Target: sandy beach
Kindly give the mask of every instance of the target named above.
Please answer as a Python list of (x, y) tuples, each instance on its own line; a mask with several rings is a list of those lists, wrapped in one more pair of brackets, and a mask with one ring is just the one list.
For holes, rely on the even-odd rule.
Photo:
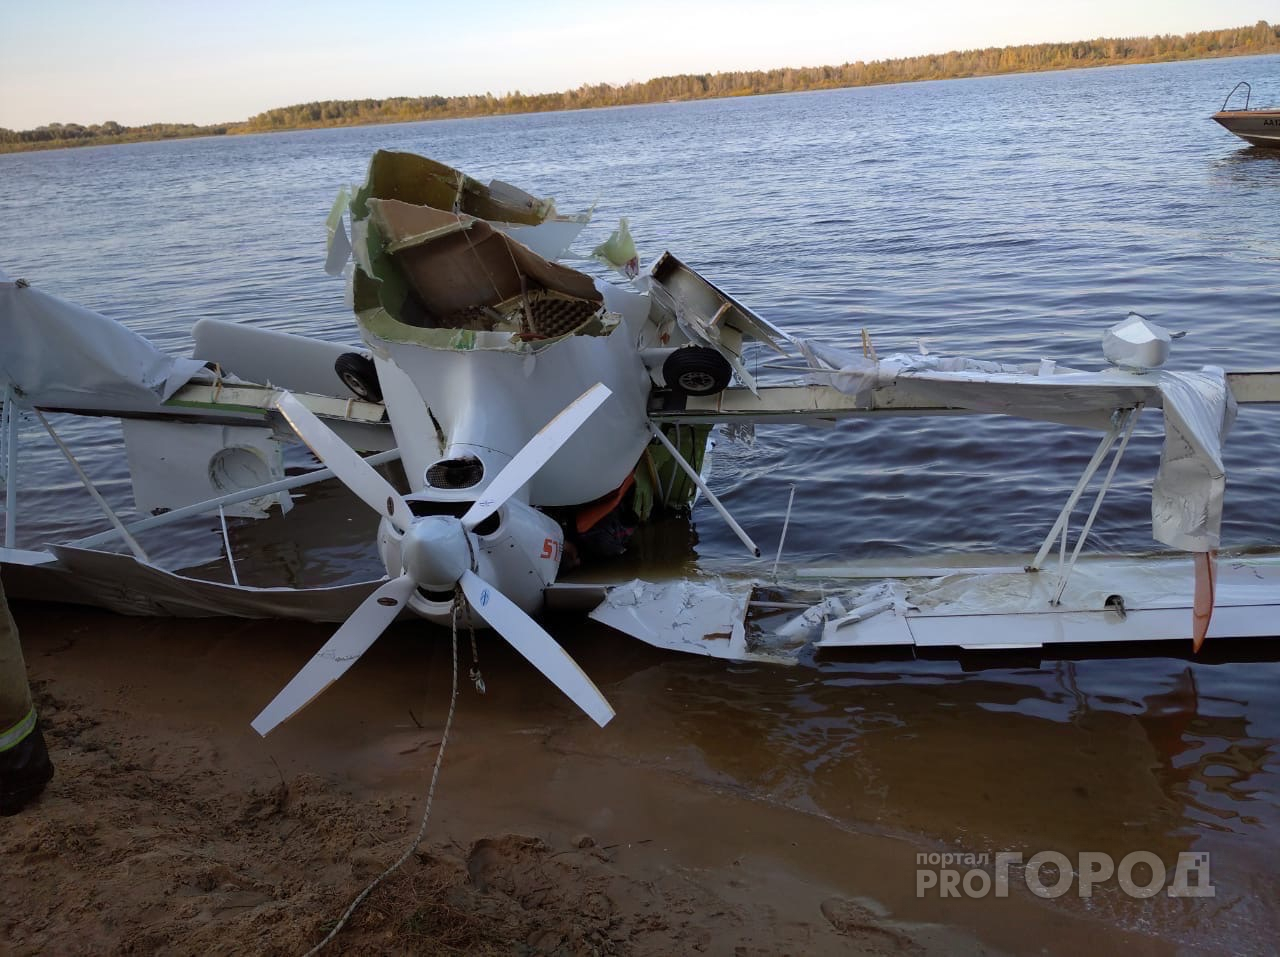
[[(328, 633), (328, 627), (272, 622), (132, 619), (66, 606), (20, 603), (14, 606), (58, 774), (40, 803), (0, 825), (0, 851), (5, 862), (0, 933), (6, 953), (303, 953), (322, 939), (356, 895), (409, 845), (418, 828), (450, 698), (450, 646), (447, 634), (400, 627), (310, 709), (264, 741), (248, 728), (251, 717)], [(1100, 942), (1135, 953), (1169, 952), (1157, 940), (1100, 926), (1078, 913), (1018, 893), (1005, 900), (919, 900), (914, 893), (915, 853), (939, 847), (774, 800), (760, 800), (685, 744), (665, 709), (646, 706), (663, 697), (661, 655), (619, 641), (577, 650), (617, 708), (618, 718), (604, 731), (592, 726), (496, 642), (481, 641), (487, 695), (478, 696), (468, 680), (469, 650), (464, 641), (457, 711), (425, 839), (415, 853), (364, 902), (328, 952), (374, 954), (839, 954), (1075, 952)]]

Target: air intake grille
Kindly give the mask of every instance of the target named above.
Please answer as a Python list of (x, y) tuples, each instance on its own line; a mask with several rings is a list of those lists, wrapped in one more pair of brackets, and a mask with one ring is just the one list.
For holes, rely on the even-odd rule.
[(463, 458), (441, 460), (428, 468), (425, 476), (427, 484), (434, 488), (445, 490), (465, 489), (476, 485), (483, 479), (484, 471), (482, 462), (476, 457), (465, 457)]

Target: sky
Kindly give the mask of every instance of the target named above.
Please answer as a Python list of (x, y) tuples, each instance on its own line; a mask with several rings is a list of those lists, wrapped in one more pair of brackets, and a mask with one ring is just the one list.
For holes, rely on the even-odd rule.
[(275, 107), (320, 100), (483, 93), (552, 92), (600, 82), (621, 83), (663, 75), (839, 64), (991, 46), (1189, 32), (1280, 21), (1278, 0), (723, 0), (474, 0), (470, 3), (402, 0), (255, 0), (0, 0), (0, 127), (22, 131), (49, 123), (232, 122)]

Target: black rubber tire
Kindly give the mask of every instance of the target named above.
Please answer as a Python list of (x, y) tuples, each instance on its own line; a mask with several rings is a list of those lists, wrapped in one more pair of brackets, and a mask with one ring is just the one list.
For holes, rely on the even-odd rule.
[(666, 358), (662, 366), (663, 378), (668, 387), (690, 395), (700, 396), (713, 395), (723, 391), (730, 383), (732, 376), (732, 368), (727, 360), (713, 348), (699, 346), (678, 348)]
[(344, 353), (335, 360), (335, 372), (352, 393), (362, 400), (373, 402), (381, 402), (383, 397), (375, 365), (371, 358), (357, 353)]

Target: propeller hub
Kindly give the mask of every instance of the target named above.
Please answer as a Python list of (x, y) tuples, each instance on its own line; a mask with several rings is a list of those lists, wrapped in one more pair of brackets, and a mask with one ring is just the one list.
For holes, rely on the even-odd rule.
[(418, 586), (430, 591), (452, 591), (464, 573), (471, 568), (471, 550), (466, 531), (459, 519), (448, 516), (430, 516), (417, 521), (407, 530), (402, 543), (402, 556), (404, 568)]

